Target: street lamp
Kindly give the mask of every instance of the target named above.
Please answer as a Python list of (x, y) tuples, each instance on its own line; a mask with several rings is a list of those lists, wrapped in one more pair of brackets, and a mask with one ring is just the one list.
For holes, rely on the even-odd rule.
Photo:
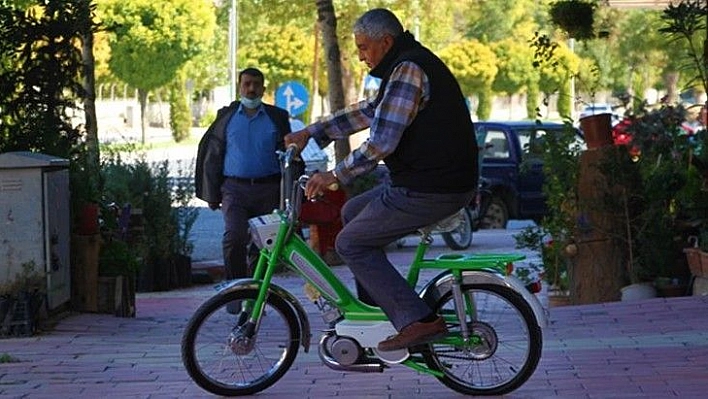
[(230, 82), (230, 99), (232, 100), (236, 99), (237, 91), (237, 61), (238, 39), (238, 0), (231, 0), (231, 7), (229, 17), (229, 66), (230, 74), (229, 72)]

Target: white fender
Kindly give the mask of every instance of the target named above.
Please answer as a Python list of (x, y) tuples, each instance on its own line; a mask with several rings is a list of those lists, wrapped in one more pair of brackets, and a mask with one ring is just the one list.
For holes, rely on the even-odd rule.
[[(269, 287), (269, 293), (272, 295), (277, 295), (284, 299), (291, 307), (296, 314), (301, 328), (301, 343), (305, 352), (309, 352), (310, 342), (312, 337), (309, 320), (307, 314), (302, 306), (295, 296), (283, 288), (272, 283)], [(222, 282), (214, 287), (220, 294), (245, 289), (259, 289), (262, 281), (248, 278), (243, 278)]]
[[(507, 287), (520, 294), (523, 298), (530, 306), (535, 316), (538, 325), (542, 328), (546, 327), (548, 323), (548, 314), (536, 296), (527, 290), (522, 282), (513, 275), (503, 276), (497, 273), (490, 271), (462, 271), (463, 284), (484, 284), (497, 285)], [(455, 277), (449, 272), (443, 272), (431, 280), (422, 290), (420, 295), (429, 304), (434, 304), (444, 295), (452, 289), (452, 285)]]

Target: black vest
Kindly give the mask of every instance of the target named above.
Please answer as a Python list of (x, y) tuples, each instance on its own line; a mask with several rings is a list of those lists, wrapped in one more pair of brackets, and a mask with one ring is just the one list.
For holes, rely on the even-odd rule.
[(383, 160), (390, 171), (392, 184), (421, 192), (458, 193), (469, 191), (477, 187), (478, 175), (478, 151), (474, 128), (463, 94), (455, 78), (446, 66), (437, 56), (417, 42), (408, 31), (398, 37), (392, 47), (382, 60), (369, 74), (382, 79), (376, 104), (380, 101), (391, 73), (396, 66), (404, 61), (411, 61), (422, 68), (429, 80), (430, 90), (430, 98), (425, 108), (419, 112), (411, 124), (406, 128), (395, 151)]

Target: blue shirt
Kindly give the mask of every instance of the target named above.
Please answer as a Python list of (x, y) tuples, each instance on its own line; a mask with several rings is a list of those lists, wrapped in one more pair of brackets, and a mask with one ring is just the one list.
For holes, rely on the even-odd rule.
[(275, 125), (265, 111), (263, 105), (259, 106), (257, 113), (250, 118), (245, 112), (241, 104), (230, 119), (226, 128), (226, 148), (224, 164), (224, 175), (229, 177), (258, 178), (280, 173), (280, 167), (276, 153), (278, 142), (278, 133)]

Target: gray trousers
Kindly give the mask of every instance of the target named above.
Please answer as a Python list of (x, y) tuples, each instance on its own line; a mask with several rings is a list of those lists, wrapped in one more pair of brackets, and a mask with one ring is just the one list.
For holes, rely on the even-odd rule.
[(390, 262), (385, 254), (385, 246), (403, 237), (453, 214), (469, 203), (475, 192), (445, 194), (416, 192), (400, 187), (392, 187), (386, 184), (375, 188), (349, 200), (342, 208), (343, 228), (336, 238), (336, 250), (351, 270), (358, 283), (389, 318), (398, 331), (410, 324), (430, 315), (432, 311)]
[(248, 222), (250, 218), (269, 213), (278, 208), (280, 199), (280, 183), (258, 183), (254, 184), (237, 182), (232, 179), (226, 179), (221, 188), (222, 196), (222, 210), (225, 228), (222, 242), (225, 271), (227, 279), (250, 277), (252, 271), (248, 270), (247, 259), (247, 246), (249, 242)]

